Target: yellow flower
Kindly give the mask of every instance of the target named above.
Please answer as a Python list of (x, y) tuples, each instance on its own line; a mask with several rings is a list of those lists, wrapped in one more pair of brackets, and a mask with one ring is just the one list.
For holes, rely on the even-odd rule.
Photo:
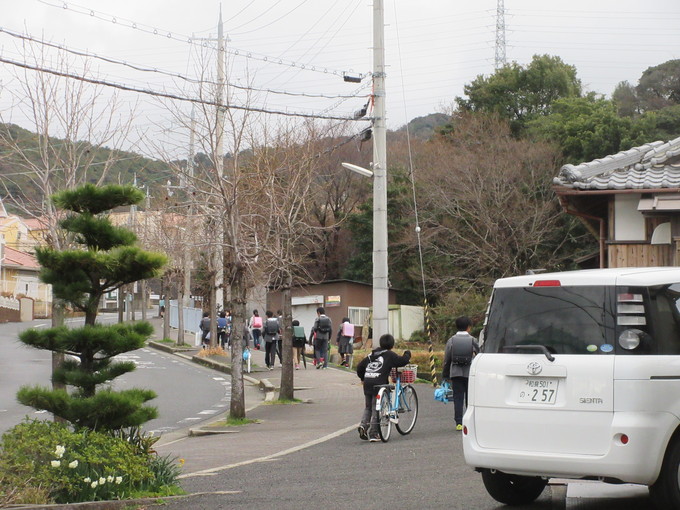
[(181, 458), (178, 461), (180, 466), (183, 466), (185, 462), (185, 459)]

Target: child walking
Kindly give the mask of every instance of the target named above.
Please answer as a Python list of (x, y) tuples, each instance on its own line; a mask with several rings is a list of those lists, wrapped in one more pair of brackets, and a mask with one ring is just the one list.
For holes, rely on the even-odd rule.
[(379, 420), (375, 402), (379, 385), (388, 384), (389, 375), (392, 368), (405, 366), (411, 358), (411, 352), (407, 349), (401, 357), (392, 351), (395, 343), (394, 337), (388, 333), (379, 338), (380, 347), (374, 350), (357, 365), (357, 374), (363, 382), (365, 401), (365, 406), (358, 430), (361, 439), (373, 442), (380, 441), (379, 432)]
[(354, 332), (354, 326), (348, 317), (344, 317), (338, 331), (336, 342), (338, 346), (339, 353), (341, 357), (341, 366), (349, 367), (350, 356), (353, 352)]

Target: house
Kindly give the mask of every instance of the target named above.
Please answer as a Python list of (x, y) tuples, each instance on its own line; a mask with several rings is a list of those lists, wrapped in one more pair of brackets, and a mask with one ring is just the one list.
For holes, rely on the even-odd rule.
[(8, 214), (2, 202), (0, 200), (0, 234), (4, 241), (5, 246), (12, 248), (16, 250), (25, 251), (33, 247), (36, 243), (29, 237), (29, 228), (25, 221), (19, 216)]
[(680, 266), (680, 137), (667, 142), (657, 141), (578, 165), (564, 165), (553, 182), (553, 188), (559, 199), (564, 211), (580, 218), (588, 229), (599, 240), (598, 267)]
[(33, 255), (15, 249), (8, 246), (3, 246), (1, 251), (2, 255), (0, 261), (0, 295), (7, 297), (18, 298), (25, 297), (33, 300), (33, 317), (48, 317), (51, 311), (52, 295), (52, 287), (39, 280), (40, 267), (36, 259)]
[[(372, 285), (349, 280), (333, 280), (317, 284), (305, 285), (291, 289), (292, 313), (293, 319), (298, 319), (308, 336), (316, 316), (316, 309), (320, 306), (324, 307), (327, 315), (331, 318), (335, 330), (331, 339), (335, 341), (335, 335), (344, 317), (348, 317), (355, 326), (355, 335), (367, 339), (367, 329), (370, 324), (370, 317), (372, 302)], [(408, 339), (413, 331), (424, 329), (423, 307), (415, 306), (396, 305), (397, 295), (395, 290), (390, 289), (388, 298), (389, 308), (389, 331), (398, 339)], [(275, 313), (283, 308), (283, 297), (280, 291), (267, 293), (267, 309)], [(264, 311), (260, 309), (260, 314), (264, 316)]]

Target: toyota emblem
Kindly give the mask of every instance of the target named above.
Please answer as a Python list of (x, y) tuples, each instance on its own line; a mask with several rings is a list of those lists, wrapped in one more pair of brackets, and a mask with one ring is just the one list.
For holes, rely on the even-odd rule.
[(530, 362), (527, 366), (527, 370), (530, 375), (535, 375), (533, 376), (540, 374), (542, 370), (542, 366), (540, 363), (533, 361), (534, 362)]

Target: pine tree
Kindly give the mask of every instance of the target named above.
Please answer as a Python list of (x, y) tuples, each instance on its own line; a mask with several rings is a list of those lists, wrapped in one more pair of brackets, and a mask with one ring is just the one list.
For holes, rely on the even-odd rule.
[(126, 228), (113, 226), (107, 213), (115, 207), (136, 204), (144, 198), (142, 192), (131, 186), (111, 185), (100, 187), (88, 184), (78, 188), (57, 193), (51, 198), (56, 206), (70, 212), (59, 225), (72, 235), (75, 248), (60, 251), (47, 247), (36, 248), (36, 256), (41, 266), (40, 280), (52, 285), (54, 295), (85, 315), (85, 326), (75, 329), (60, 327), (43, 330), (31, 329), (20, 334), (20, 341), (32, 347), (71, 355), (52, 375), (53, 381), (62, 383), (74, 390), (58, 390), (37, 386), (20, 388), (17, 397), (21, 403), (42, 410), (46, 410), (80, 428), (84, 427), (94, 430), (113, 430), (140, 425), (157, 416), (157, 409), (143, 404), (156, 396), (152, 390), (136, 389), (117, 391), (97, 388), (135, 369), (134, 363), (114, 361), (114, 356), (140, 348), (154, 330), (147, 321), (127, 324), (104, 325), (95, 323), (102, 295), (132, 282), (156, 276), (167, 260), (164, 255), (145, 251), (136, 246), (136, 236)]

